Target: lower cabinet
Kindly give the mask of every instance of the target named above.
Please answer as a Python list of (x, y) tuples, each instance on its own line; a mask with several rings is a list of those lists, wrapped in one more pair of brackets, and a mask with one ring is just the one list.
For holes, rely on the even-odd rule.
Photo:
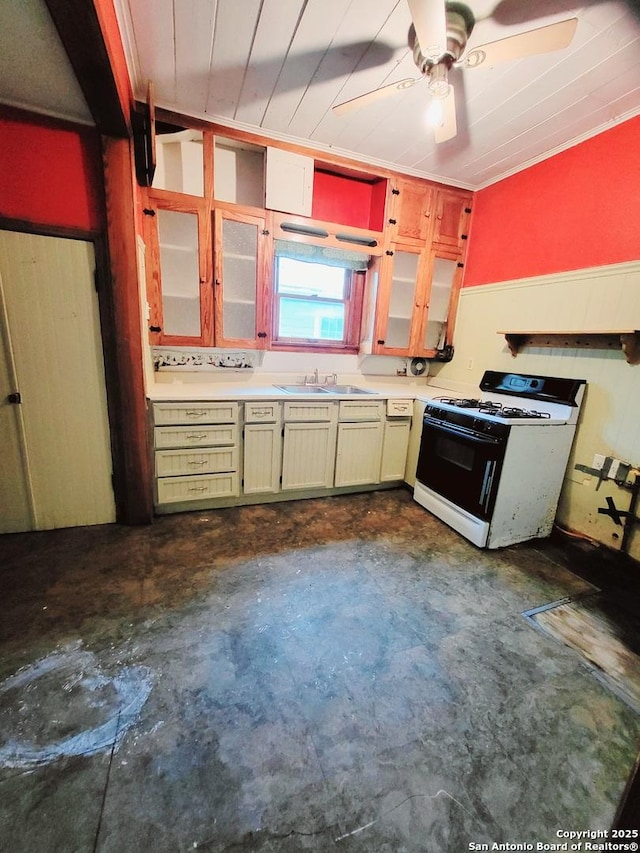
[(380, 472), (380, 482), (390, 482), (404, 479), (411, 424), (410, 418), (397, 419), (389, 417), (385, 421)]
[(354, 400), (207, 402), (154, 403), (155, 504), (159, 513), (174, 512), (202, 506), (225, 506), (256, 502), (288, 499), (287, 495), (312, 490), (316, 495), (342, 488), (374, 487), (378, 484), (398, 483), (404, 480), (412, 401), (390, 401), (369, 398)]
[(238, 431), (239, 407), (237, 402), (209, 403), (205, 402), (154, 403), (154, 446), (156, 481), (156, 502), (158, 506), (183, 502), (234, 497), (239, 496), (239, 435)]
[(282, 452), (281, 421), (282, 417), (282, 405), (278, 402), (269, 402), (265, 403), (245, 403), (245, 424), (243, 434), (243, 493), (248, 495), (277, 493), (280, 488), (280, 479)]
[(335, 475), (335, 487), (341, 487), (379, 483), (383, 436), (384, 402), (377, 400), (364, 402), (356, 401), (344, 401), (340, 403)]
[(324, 488), (331, 488), (333, 484), (335, 460), (337, 425), (337, 401), (331, 401), (324, 403), (284, 403), (284, 422), (281, 490), (294, 490)]

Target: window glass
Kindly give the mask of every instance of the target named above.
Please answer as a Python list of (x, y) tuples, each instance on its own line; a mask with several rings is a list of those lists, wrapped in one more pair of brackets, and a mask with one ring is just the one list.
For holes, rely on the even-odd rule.
[(350, 292), (351, 271), (344, 268), (279, 256), (276, 265), (276, 315), (277, 319), (276, 340), (303, 340), (307, 342), (330, 343), (338, 344), (345, 343), (348, 307)]
[(307, 295), (342, 300), (344, 296), (345, 272), (344, 268), (297, 260), (291, 258), (281, 257), (278, 261), (278, 289), (280, 293)]

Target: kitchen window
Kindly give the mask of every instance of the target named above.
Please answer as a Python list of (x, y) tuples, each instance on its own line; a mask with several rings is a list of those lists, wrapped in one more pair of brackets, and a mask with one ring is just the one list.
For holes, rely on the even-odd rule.
[(369, 259), (367, 255), (305, 244), (276, 241), (274, 276), (274, 316), (273, 345), (283, 349), (322, 349), (336, 351), (357, 351), (365, 276)]

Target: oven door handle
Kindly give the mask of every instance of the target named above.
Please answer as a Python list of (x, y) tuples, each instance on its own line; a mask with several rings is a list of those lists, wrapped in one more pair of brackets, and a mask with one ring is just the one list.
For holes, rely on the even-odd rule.
[(494, 446), (501, 443), (505, 440), (499, 437), (480, 435), (464, 429), (456, 428), (442, 422), (425, 419), (424, 426), (435, 430), (448, 433), (459, 437), (474, 443)]

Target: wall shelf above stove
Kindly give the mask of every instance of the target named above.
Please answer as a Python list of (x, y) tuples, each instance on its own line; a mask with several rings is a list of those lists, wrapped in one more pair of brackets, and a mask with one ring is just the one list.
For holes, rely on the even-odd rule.
[(599, 349), (621, 349), (626, 359), (629, 364), (640, 364), (640, 330), (634, 329), (625, 330), (543, 331), (497, 331), (504, 336), (508, 347), (514, 358), (524, 346), (577, 349), (581, 348), (594, 350)]

